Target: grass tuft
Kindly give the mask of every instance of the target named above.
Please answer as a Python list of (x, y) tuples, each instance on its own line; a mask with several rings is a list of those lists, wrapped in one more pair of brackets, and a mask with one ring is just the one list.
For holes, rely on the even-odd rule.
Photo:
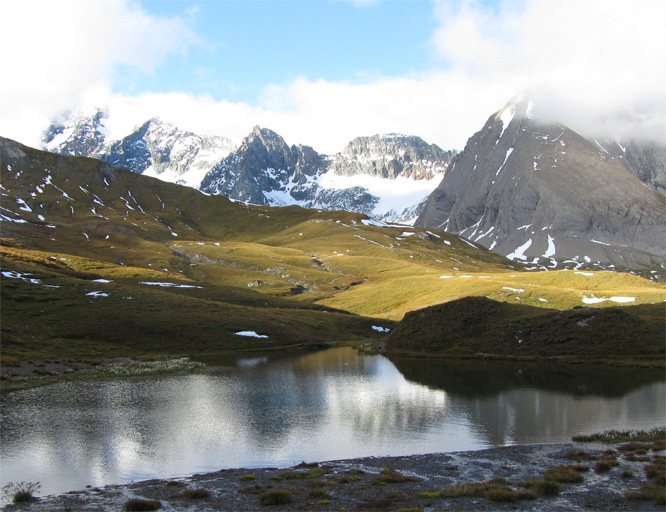
[(488, 491), (485, 496), (487, 501), (491, 502), (506, 503), (511, 503), (527, 499), (536, 499), (536, 494), (528, 491), (518, 491), (508, 488), (496, 488)]
[(568, 459), (573, 460), (579, 462), (594, 460), (597, 458), (596, 455), (581, 450), (575, 451), (577, 450), (573, 450), (568, 452), (565, 456)]
[(182, 495), (184, 498), (193, 500), (200, 499), (204, 499), (208, 498), (212, 495), (209, 490), (204, 488), (199, 488), (195, 489), (187, 489), (183, 491)]
[(128, 512), (143, 511), (153, 511), (157, 510), (161, 508), (161, 502), (157, 500), (150, 500), (134, 498), (127, 501), (124, 505), (124, 510)]
[(616, 430), (611, 430), (596, 434), (575, 436), (571, 439), (575, 442), (599, 442), (612, 444), (626, 442), (652, 442), (659, 441), (663, 442), (666, 437), (666, 427), (657, 427), (647, 431), (641, 430), (618, 431)]
[(5, 498), (11, 499), (12, 502), (16, 504), (26, 502), (35, 499), (34, 494), (41, 488), (41, 484), (38, 482), (27, 482), (23, 481), (21, 482), (10, 482), (2, 487), (2, 493)]
[(580, 483), (584, 481), (584, 478), (580, 471), (573, 466), (559, 466), (548, 468), (543, 475), (543, 479), (563, 483)]
[(381, 485), (401, 483), (420, 481), (420, 478), (408, 476), (396, 471), (388, 469), (388, 473), (386, 469), (381, 471), (382, 476), (376, 478), (372, 481), (372, 485)]
[(266, 492), (260, 495), (259, 499), (262, 506), (274, 506), (285, 505), (291, 503), (293, 499), (293, 491), (286, 489), (274, 489)]

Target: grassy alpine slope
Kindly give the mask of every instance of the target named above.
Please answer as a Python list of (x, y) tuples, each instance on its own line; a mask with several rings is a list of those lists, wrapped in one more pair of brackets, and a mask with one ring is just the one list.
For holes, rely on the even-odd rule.
[[(407, 312), (467, 296), (487, 296), (496, 300), (532, 306), (526, 316), (592, 303), (597, 307), (661, 302), (661, 311), (648, 313), (663, 317), (664, 286), (631, 274), (586, 271), (528, 272), (504, 258), (450, 234), (407, 227), (379, 225), (356, 213), (309, 210), (296, 207), (274, 208), (247, 205), (111, 167), (97, 160), (46, 153), (0, 138), (2, 261), (2, 360), (36, 357), (195, 355), (203, 353), (349, 341), (381, 341), (387, 336), (372, 327), (393, 327)], [(240, 331), (252, 331), (266, 338), (238, 336)]]

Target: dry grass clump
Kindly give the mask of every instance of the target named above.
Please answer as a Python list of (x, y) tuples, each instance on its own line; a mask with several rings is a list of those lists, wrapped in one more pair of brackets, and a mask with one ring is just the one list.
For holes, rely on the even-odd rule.
[(527, 491), (517, 491), (507, 487), (508, 488), (496, 488), (488, 491), (485, 496), (487, 501), (492, 502), (507, 502), (511, 503), (527, 499), (535, 499), (538, 497), (535, 493)]
[(499, 488), (507, 488), (509, 484), (504, 478), (496, 478), (485, 482), (476, 482), (460, 484), (445, 489), (440, 492), (440, 497), (450, 498), (463, 497), (484, 497), (487, 491)]
[(652, 484), (642, 485), (641, 489), (630, 491), (625, 494), (625, 498), (630, 501), (651, 501), (657, 505), (665, 505), (666, 503), (665, 491), (663, 486)]
[(260, 495), (259, 499), (261, 506), (276, 506), (290, 504), (293, 500), (293, 491), (286, 489), (276, 489), (267, 491)]
[(2, 487), (2, 494), (5, 498), (10, 499), (15, 504), (26, 502), (35, 499), (35, 493), (38, 492), (41, 487), (41, 482), (27, 482), (23, 481), (21, 482), (10, 482)]
[(249, 494), (258, 495), (262, 494), (265, 490), (262, 486), (258, 485), (254, 485), (256, 486), (249, 487), (245, 487), (238, 490), (239, 493), (245, 494)]
[(594, 466), (595, 472), (599, 473), (608, 472), (614, 467), (618, 466), (620, 464), (614, 459), (605, 459), (596, 462)]
[(196, 500), (197, 499), (204, 499), (208, 498), (212, 495), (209, 490), (204, 488), (199, 488), (195, 489), (187, 489), (182, 492), (182, 497), (186, 499)]
[(543, 480), (549, 480), (562, 483), (580, 483), (584, 481), (584, 477), (581, 473), (579, 466), (569, 466), (561, 465), (559, 466), (551, 467), (546, 470), (543, 476)]
[(527, 488), (531, 490), (538, 495), (544, 497), (550, 497), (558, 495), (561, 491), (562, 487), (560, 483), (552, 480), (539, 479), (541, 480), (533, 480), (519, 483), (520, 485)]
[(586, 435), (575, 436), (571, 439), (575, 442), (600, 442), (612, 444), (627, 442), (658, 442), (663, 443), (666, 438), (666, 427), (659, 427), (646, 431), (641, 430), (625, 431), (611, 430), (601, 433)]
[(124, 505), (124, 510), (128, 512), (143, 511), (153, 511), (157, 510), (161, 508), (161, 502), (156, 500), (150, 500), (134, 498), (127, 501)]
[(573, 460), (579, 462), (595, 460), (598, 459), (596, 455), (580, 450), (573, 450), (568, 452), (565, 456), (568, 459)]
[(412, 482), (419, 481), (422, 479), (405, 475), (397, 471), (386, 468), (387, 469), (381, 470), (382, 476), (378, 477), (372, 481), (372, 485), (383, 485), (390, 484)]

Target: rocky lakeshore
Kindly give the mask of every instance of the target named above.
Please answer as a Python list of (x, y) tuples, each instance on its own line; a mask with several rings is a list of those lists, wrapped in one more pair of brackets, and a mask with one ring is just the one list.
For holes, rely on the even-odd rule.
[(231, 469), (168, 480), (158, 479), (77, 491), (55, 496), (48, 496), (5, 506), (3, 511), (110, 511), (133, 510), (200, 511), (304, 510), (323, 511), (381, 510), (396, 511), (479, 510), (528, 510), (551, 511), (594, 510), (663, 510), (664, 443), (630, 443), (612, 445), (583, 443), (507, 446), (478, 451), (391, 457), (375, 457), (302, 464), (291, 468)]

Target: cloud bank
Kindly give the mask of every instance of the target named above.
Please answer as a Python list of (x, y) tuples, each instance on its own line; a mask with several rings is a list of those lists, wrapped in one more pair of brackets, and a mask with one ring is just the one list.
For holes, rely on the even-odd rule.
[(519, 92), (527, 91), (536, 101), (541, 116), (560, 121), (589, 136), (644, 137), (666, 141), (666, 34), (661, 25), (666, 17), (666, 3), (661, 0), (523, 0), (501, 0), (489, 8), (487, 2), (439, 0), (433, 3), (433, 14), (439, 23), (431, 39), (432, 65), (431, 72), (399, 76), (352, 78), (347, 81), (315, 80), (305, 75), (285, 84), (266, 84), (260, 98), (253, 104), (215, 100), (209, 96), (192, 96), (181, 92), (122, 95), (114, 93), (114, 85), (139, 73), (148, 73), (201, 43), (185, 18), (152, 16), (130, 0), (68, 1), (57, 2), (28, 0), (2, 3), (0, 18), (11, 21), (0, 35), (2, 48), (16, 48), (4, 57), (7, 72), (0, 86), (0, 134), (37, 146), (43, 130), (56, 112), (90, 103), (109, 106), (111, 136), (121, 136), (155, 114), (188, 130), (240, 139), (258, 124), (272, 129), (283, 135), (289, 144), (302, 143), (329, 154), (339, 151), (355, 136), (394, 132), (418, 135), (445, 148), (462, 148), (468, 137), (481, 128), (486, 119)]

